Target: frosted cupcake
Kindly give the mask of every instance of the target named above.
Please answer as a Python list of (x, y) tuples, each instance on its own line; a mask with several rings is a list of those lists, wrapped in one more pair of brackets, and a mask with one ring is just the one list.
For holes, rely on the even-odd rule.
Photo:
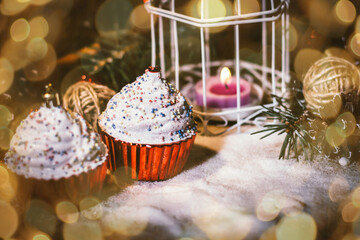
[(192, 115), (192, 107), (184, 96), (170, 84), (160, 78), (160, 74), (157, 69), (149, 68), (132, 83), (127, 85), (118, 93), (113, 96), (108, 103), (106, 109), (100, 116), (98, 121), (102, 137), (109, 149), (109, 169), (114, 170), (120, 167), (124, 167), (126, 173), (131, 175), (133, 179), (154, 181), (167, 179), (179, 173), (185, 165), (190, 151), (195, 139), (197, 127)]
[(101, 188), (106, 175), (107, 166), (106, 162), (107, 152), (106, 146), (102, 143), (100, 137), (89, 127), (81, 116), (76, 114), (70, 114), (61, 107), (47, 107), (43, 106), (38, 110), (30, 113), (20, 124), (17, 128), (16, 132), (11, 141), (9, 151), (6, 153), (5, 160), (7, 167), (21, 177), (33, 182), (34, 188), (45, 187), (53, 191), (60, 191), (64, 190), (71, 199), (75, 201), (86, 195), (98, 192)]

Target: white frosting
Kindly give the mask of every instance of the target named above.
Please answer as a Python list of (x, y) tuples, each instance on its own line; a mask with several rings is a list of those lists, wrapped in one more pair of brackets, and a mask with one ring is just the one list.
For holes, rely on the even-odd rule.
[(196, 124), (192, 117), (192, 106), (189, 105), (185, 97), (176, 89), (172, 85), (161, 79), (159, 73), (146, 70), (144, 74), (136, 79), (133, 83), (127, 85), (118, 93), (113, 96), (108, 103), (107, 108), (99, 117), (99, 126), (105, 132), (116, 139), (126, 142), (144, 144), (166, 144), (180, 141), (192, 137), (196, 132)]
[(49, 108), (42, 106), (38, 111), (32, 112), (21, 123), (17, 128), (15, 134), (10, 143), (10, 148), (5, 157), (5, 162), (10, 169), (18, 174), (38, 179), (58, 179), (75, 175), (94, 169), (106, 160), (107, 150), (97, 133), (90, 129), (83, 118), (77, 114), (72, 115), (60, 107), (53, 107)]

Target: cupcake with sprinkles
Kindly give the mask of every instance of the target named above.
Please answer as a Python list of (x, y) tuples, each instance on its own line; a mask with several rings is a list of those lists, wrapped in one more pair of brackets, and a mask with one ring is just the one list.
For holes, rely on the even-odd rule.
[(185, 165), (194, 142), (197, 130), (197, 126), (192, 115), (192, 107), (184, 96), (173, 86), (164, 80), (160, 78), (160, 73), (158, 68), (149, 67), (142, 76), (140, 76), (132, 83), (127, 85), (118, 93), (113, 96), (108, 103), (106, 109), (100, 116), (98, 122), (103, 140), (109, 149), (109, 169), (115, 170), (122, 166), (129, 175), (134, 179), (150, 181), (164, 180), (174, 176), (180, 172)]
[(99, 135), (88, 126), (86, 122), (80, 115), (67, 112), (61, 107), (48, 101), (47, 106), (42, 106), (36, 111), (31, 112), (20, 124), (17, 128), (16, 132), (11, 141), (9, 149), (5, 157), (5, 162), (8, 168), (26, 181), (31, 181), (34, 188), (38, 188), (55, 189), (60, 192), (64, 190), (66, 196), (75, 201), (90, 194), (96, 193), (101, 190), (106, 175), (107, 167), (106, 159), (107, 155), (107, 148), (102, 142)]

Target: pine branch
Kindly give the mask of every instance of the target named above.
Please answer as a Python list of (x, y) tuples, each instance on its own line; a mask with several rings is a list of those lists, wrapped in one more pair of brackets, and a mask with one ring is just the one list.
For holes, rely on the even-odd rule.
[(303, 125), (307, 121), (311, 120), (308, 112), (303, 102), (298, 99), (287, 99), (274, 95), (273, 96), (279, 104), (273, 108), (262, 106), (266, 111), (264, 112), (269, 115), (269, 119), (276, 121), (271, 124), (266, 124), (263, 129), (251, 134), (267, 133), (259, 139), (263, 139), (275, 133), (279, 135), (286, 133), (279, 155), (279, 159), (289, 158), (291, 153), (298, 159), (301, 149), (307, 161), (311, 153), (311, 157), (314, 150), (319, 151), (317, 147), (313, 146), (311, 136)]

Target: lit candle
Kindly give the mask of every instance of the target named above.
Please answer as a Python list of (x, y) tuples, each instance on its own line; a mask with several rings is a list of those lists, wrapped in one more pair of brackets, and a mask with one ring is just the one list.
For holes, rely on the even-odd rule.
[[(219, 108), (233, 108), (237, 107), (237, 98), (236, 77), (232, 76), (229, 68), (225, 67), (221, 71), (220, 76), (212, 76), (206, 79), (206, 99), (208, 107)], [(241, 106), (246, 105), (250, 103), (250, 98), (251, 86), (249, 82), (241, 78), (240, 79), (240, 98)], [(196, 101), (198, 106), (204, 106), (203, 101), (203, 85), (201, 80), (195, 85)]]

